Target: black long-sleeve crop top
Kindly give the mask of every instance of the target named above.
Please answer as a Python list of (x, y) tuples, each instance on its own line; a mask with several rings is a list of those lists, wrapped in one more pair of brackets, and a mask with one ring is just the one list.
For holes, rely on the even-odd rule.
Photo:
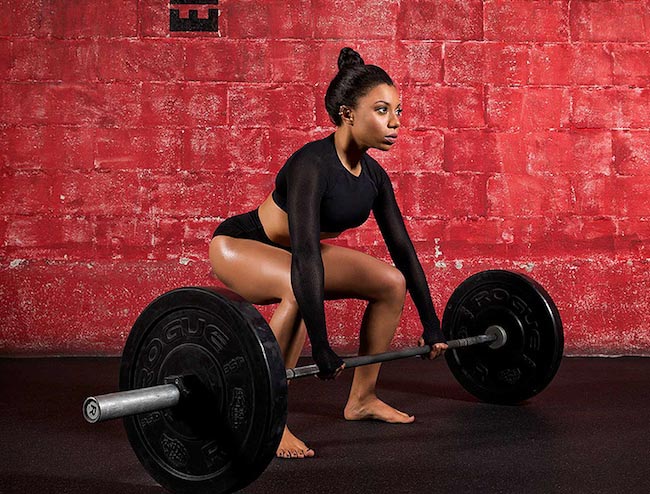
[(445, 341), (431, 298), (425, 275), (408, 234), (387, 173), (373, 158), (366, 154), (362, 156), (360, 176), (355, 176), (344, 167), (337, 154), (334, 143), (334, 133), (324, 139), (308, 143), (290, 157), (277, 175), (272, 196), (275, 203), (288, 214), (292, 256), (291, 275), (292, 286), (315, 354), (321, 349), (329, 349), (327, 337), (324, 304), (324, 272), (320, 248), (320, 232), (340, 232), (364, 224), (372, 210), (394, 263), (404, 276), (424, 329), (423, 335), (427, 344)]

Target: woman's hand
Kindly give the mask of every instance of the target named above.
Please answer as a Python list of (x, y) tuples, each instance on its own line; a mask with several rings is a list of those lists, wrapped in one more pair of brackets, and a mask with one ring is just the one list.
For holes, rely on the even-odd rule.
[(345, 367), (345, 364), (341, 358), (328, 346), (324, 346), (317, 349), (312, 349), (312, 356), (320, 371), (317, 375), (318, 378), (325, 380), (335, 379), (342, 371)]
[[(432, 347), (431, 351), (427, 354), (421, 356), (424, 358), (428, 358), (430, 360), (432, 360), (443, 354), (448, 348), (448, 345), (445, 343), (435, 343)], [(424, 338), (420, 338), (418, 341), (418, 346), (425, 346)]]
[(336, 379), (343, 370), (345, 367), (345, 363), (344, 363), (333, 372), (335, 373), (329, 374), (325, 374), (322, 372), (316, 375), (316, 377), (322, 380), (331, 380)]

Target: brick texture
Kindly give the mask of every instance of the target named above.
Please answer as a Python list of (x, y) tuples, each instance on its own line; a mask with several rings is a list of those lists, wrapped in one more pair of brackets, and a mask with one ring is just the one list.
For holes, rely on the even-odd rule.
[(564, 1), (542, 0), (488, 0), (484, 2), (485, 14), (485, 39), (505, 41), (539, 41), (543, 42), (556, 41), (568, 41), (569, 27), (568, 2)]
[[(118, 0), (75, 2), (62, 0), (0, 0), (0, 218), (0, 315), (6, 329), (0, 332), (0, 354), (118, 354), (138, 313), (154, 296), (177, 286), (219, 284), (210, 274), (206, 251), (213, 229), (225, 218), (257, 207), (273, 189), (275, 174), (297, 147), (334, 131), (322, 102), (342, 46), (357, 48), (367, 62), (385, 67), (399, 88), (404, 109), (400, 140), (391, 152), (369, 151), (387, 169), (440, 314), (454, 287), (477, 270), (499, 268), (525, 272), (540, 281), (553, 296), (564, 318), (567, 354), (650, 355), (649, 309), (650, 207), (650, 12), (647, 1), (613, 0), (220, 0), (217, 32), (170, 32), (169, 3), (162, 0)], [(363, 303), (337, 300), (326, 304), (330, 336), (341, 353), (354, 352), (358, 336), (349, 319), (361, 320)], [(366, 252), (392, 262), (373, 218), (331, 242)], [(419, 332), (417, 312), (408, 300), (394, 345), (412, 345)], [(259, 308), (270, 319), (274, 305)]]

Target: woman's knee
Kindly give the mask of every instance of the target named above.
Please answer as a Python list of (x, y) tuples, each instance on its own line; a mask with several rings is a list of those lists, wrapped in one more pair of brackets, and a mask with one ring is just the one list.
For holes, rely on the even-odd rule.
[(291, 290), (287, 290), (281, 295), (279, 305), (282, 306), (285, 310), (297, 313), (299, 312), (299, 306), (294, 294)]
[(295, 333), (299, 330), (299, 324), (301, 321), (299, 307), (297, 302), (293, 294), (286, 294), (286, 296), (281, 297), (272, 317), (270, 321), (270, 325), (274, 332), (279, 342), (286, 342), (288, 338), (292, 338)]
[(389, 267), (382, 275), (381, 286), (382, 284), (382, 298), (403, 306), (406, 295), (406, 281), (404, 275), (397, 268)]
[(277, 300), (278, 304), (273, 314), (282, 318), (288, 318), (298, 320), (299, 312), (299, 306), (295, 296), (290, 285), (286, 287), (279, 287), (280, 289)]

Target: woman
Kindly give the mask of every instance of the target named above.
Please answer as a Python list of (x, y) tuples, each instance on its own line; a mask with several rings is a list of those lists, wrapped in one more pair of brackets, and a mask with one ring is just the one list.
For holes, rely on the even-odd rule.
[[(254, 304), (279, 303), (269, 323), (282, 349), (286, 367), (295, 367), (307, 333), (312, 346), (312, 355), (324, 379), (335, 378), (344, 367), (343, 362), (330, 347), (327, 337), (324, 306), (324, 299), (356, 298), (369, 301), (361, 323), (359, 354), (376, 354), (387, 350), (400, 319), (407, 287), (417, 308), (424, 330), (418, 344), (433, 344), (429, 358), (435, 358), (447, 348), (431, 299), (425, 276), (407, 232), (387, 173), (365, 152), (371, 148), (388, 151), (397, 140), (401, 110), (398, 91), (389, 76), (380, 67), (365, 65), (359, 54), (350, 48), (343, 48), (338, 59), (339, 72), (329, 85), (325, 99), (326, 109), (337, 130), (327, 138), (307, 144), (291, 156), (276, 177), (275, 188), (257, 210), (227, 219), (216, 230), (210, 245), (210, 261), (215, 274), (224, 284)], [(380, 364), (356, 368), (344, 416), (348, 420), (376, 419), (392, 423), (410, 423), (415, 419), (379, 400), (374, 392)], [(372, 210), (396, 267), (351, 249), (321, 243), (365, 222)], [(314, 452), (286, 428), (276, 456), (298, 458), (314, 456)]]

